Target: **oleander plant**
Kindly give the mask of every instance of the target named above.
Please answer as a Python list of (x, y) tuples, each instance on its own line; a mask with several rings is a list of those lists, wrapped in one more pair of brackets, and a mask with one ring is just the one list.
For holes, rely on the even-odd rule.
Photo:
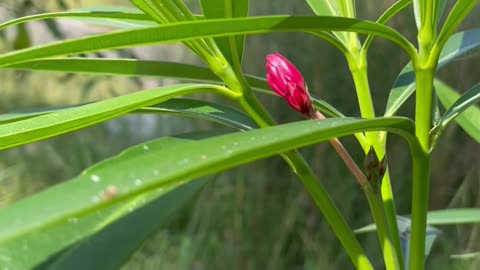
[[(315, 16), (280, 15), (270, 16), (249, 16), (249, 0), (200, 0), (201, 14), (194, 14), (182, 0), (129, 0), (129, 7), (101, 6), (19, 17), (0, 24), (0, 32), (32, 22), (60, 18), (77, 19), (87, 24), (107, 25), (112, 31), (35, 46), (26, 46), (0, 54), (0, 69), (40, 72), (179, 79), (185, 83), (138, 91), (93, 102), (24, 112), (12, 111), (0, 115), (0, 149), (9, 149), (60, 136), (130, 114), (166, 114), (197, 118), (223, 125), (229, 129), (193, 132), (179, 136), (174, 134), (141, 143), (87, 168), (79, 175), (0, 209), (0, 269), (120, 269), (147, 238), (163, 224), (165, 220), (208, 184), (208, 176), (268, 157), (279, 156), (291, 170), (312, 199), (355, 269), (419, 270), (428, 268), (428, 256), (437, 235), (442, 233), (442, 224), (480, 224), (480, 209), (469, 208), (429, 211), (432, 160), (439, 140), (449, 124), (456, 122), (475, 142), (480, 142), (480, 85), (476, 84), (466, 90), (458, 91), (436, 78), (437, 71), (459, 58), (475, 52), (480, 46), (480, 30), (474, 28), (460, 32), (456, 30), (477, 4), (476, 0), (404, 0), (394, 1), (375, 21), (358, 19), (355, 0), (306, 0)], [(327, 41), (345, 57), (355, 88), (360, 117), (344, 115), (336, 106), (316, 97), (302, 71), (310, 67), (296, 65), (297, 59), (286, 59), (286, 52), (273, 51), (265, 57), (265, 78), (244, 73), (242, 59), (251, 52), (244, 48), (246, 36), (281, 32), (306, 34)], [(373, 223), (362, 228), (352, 228), (308, 160), (298, 149), (326, 142), (330, 144), (344, 163), (344, 169), (351, 173), (368, 204)], [(386, 40), (408, 55), (410, 61), (401, 71), (391, 89), (384, 113), (375, 110), (370, 85), (380, 74), (369, 73), (368, 65), (375, 65), (375, 59), (366, 60), (372, 43), (377, 38)], [(178, 42), (203, 61), (204, 66), (164, 61), (97, 57), (93, 53)], [(387, 147), (387, 140), (392, 133), (409, 144), (404, 150), (411, 158), (411, 173), (403, 175), (401, 181), (410, 183), (411, 211), (409, 215), (398, 216), (394, 196), (404, 196), (393, 191), (390, 168), (395, 166), (387, 157), (394, 154)], [(280, 124), (260, 100), (259, 94), (284, 99), (284, 111), (304, 117), (302, 121)], [(404, 10), (413, 11), (417, 33), (415, 40), (409, 39), (386, 24)], [(372, 258), (358, 239), (363, 232), (377, 233), (381, 258)], [(348, 135), (356, 140), (364, 153), (363, 163), (356, 160), (342, 142)], [(399, 109), (406, 103), (414, 104), (414, 112), (411, 117), (399, 115)], [(216, 102), (193, 99), (188, 96), (202, 97), (206, 94), (219, 97)], [(334, 179), (339, 184), (349, 179)], [(479, 256), (474, 252), (463, 256)]]

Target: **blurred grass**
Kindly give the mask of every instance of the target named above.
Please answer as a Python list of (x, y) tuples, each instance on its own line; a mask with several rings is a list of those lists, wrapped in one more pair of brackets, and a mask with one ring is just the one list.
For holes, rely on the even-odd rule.
[[(197, 199), (174, 218), (169, 226), (160, 230), (150, 238), (122, 269), (126, 270), (183, 269), (276, 269), (353, 269), (347, 257), (330, 229), (308, 195), (279, 158), (272, 158), (220, 174), (204, 189)], [(1, 152), (0, 157), (0, 208), (77, 174), (83, 169), (130, 146), (151, 138), (200, 129), (216, 127), (212, 124), (180, 118), (152, 116), (129, 116), (51, 140)], [(264, 76), (264, 58), (266, 54), (277, 51), (287, 56), (302, 70), (312, 92), (338, 107), (345, 114), (359, 116), (359, 111), (345, 59), (327, 43), (303, 34), (270, 34), (272, 35), (248, 37), (244, 69), (249, 73)], [(106, 98), (141, 89), (140, 83), (123, 78), (98, 77), (11, 71), (1, 70), (0, 77), (2, 84), (2, 99), (0, 103), (0, 112), (73, 104)], [(455, 124), (449, 127), (441, 139), (433, 161), (432, 184), (430, 209), (450, 207), (480, 207), (480, 158), (478, 154), (479, 146)], [(353, 229), (372, 222), (363, 195), (343, 164), (327, 144), (301, 150), (312, 165)], [(479, 259), (461, 262), (450, 259), (448, 255), (480, 250), (479, 226), (446, 227), (434, 247), (426, 269), (480, 269)], [(376, 40), (370, 52), (370, 78), (377, 115), (383, 112), (389, 89), (397, 74), (408, 61), (407, 55), (399, 52), (395, 46), (383, 40)], [(388, 156), (399, 214), (408, 214), (410, 210), (410, 162), (405, 143), (398, 138), (392, 136), (389, 141)], [(455, 63), (439, 76), (462, 91), (478, 81), (478, 56), (474, 55)], [(299, 14), (312, 14), (303, 1), (283, 1), (281, 6), (277, 1), (251, 1), (253, 15), (294, 13)], [(280, 123), (302, 119), (287, 108), (283, 100), (260, 97)], [(413, 41), (415, 36), (412, 12), (408, 10), (390, 23)], [(371, 234), (358, 236), (376, 265), (382, 264), (376, 236)], [(374, 20), (392, 1), (384, 1), (380, 4), (358, 3), (361, 17)], [(30, 10), (21, 10), (22, 14), (62, 8), (55, 1), (38, 1)], [(126, 1), (64, 0), (69, 7), (105, 4), (126, 4)], [(357, 161), (362, 161), (364, 155), (354, 139), (342, 139)], [(4, 0), (0, 5), (17, 14), (21, 1)], [(470, 16), (462, 28), (468, 28), (480, 24), (478, 17)], [(401, 115), (413, 115), (413, 105), (411, 100), (401, 111)], [(11, 48), (11, 43), (3, 41), (1, 51)], [(189, 1), (199, 11), (196, 1)], [(480, 12), (478, 7), (472, 14)]]

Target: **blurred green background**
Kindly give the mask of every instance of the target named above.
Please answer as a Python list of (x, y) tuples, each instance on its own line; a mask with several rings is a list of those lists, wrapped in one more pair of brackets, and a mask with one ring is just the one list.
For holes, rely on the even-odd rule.
[[(150, 237), (122, 269), (131, 269), (269, 269), (352, 269), (350, 262), (328, 225), (298, 181), (279, 158), (271, 158), (211, 177), (210, 184), (166, 226)], [(126, 117), (47, 141), (0, 152), (0, 207), (4, 207), (18, 200), (76, 175), (85, 168), (126, 148), (146, 140), (201, 129), (219, 128), (215, 124), (171, 116), (135, 116)], [(348, 115), (358, 116), (359, 112), (351, 78), (344, 57), (327, 43), (307, 35), (290, 33), (248, 37), (243, 68), (247, 73), (264, 76), (264, 56), (275, 51), (284, 54), (301, 69), (313, 94), (324, 99)], [(102, 99), (165, 84), (176, 83), (171, 80), (147, 80), (79, 75), (0, 70), (1, 92), (0, 113), (74, 104)], [(430, 210), (450, 207), (480, 207), (480, 146), (453, 123), (441, 138), (433, 159)], [(363, 193), (329, 145), (321, 145), (302, 150), (352, 227), (357, 228), (372, 222)], [(0, 53), (61, 38), (70, 38), (110, 30), (71, 19), (34, 23), (0, 32)], [(444, 226), (427, 263), (427, 269), (480, 269), (480, 260), (452, 260), (449, 255), (480, 250), (480, 226)], [(383, 113), (390, 88), (399, 72), (408, 61), (407, 55), (386, 40), (376, 40), (369, 53), (370, 81), (377, 115)], [(38, 1), (0, 0), (0, 17), (2, 21), (24, 15), (98, 5), (129, 5), (128, 1), (98, 0), (42, 0)], [(408, 215), (410, 211), (410, 162), (406, 144), (396, 137), (390, 137), (388, 148), (389, 167), (392, 172), (398, 214)], [(439, 73), (440, 78), (461, 91), (478, 82), (479, 54), (470, 54)], [(201, 64), (197, 58), (178, 44), (91, 56), (136, 57)], [(251, 1), (251, 15), (284, 14), (312, 15), (305, 1), (264, 1)], [(261, 100), (280, 123), (302, 120), (283, 100), (261, 96)], [(357, 1), (359, 17), (374, 20), (394, 1)], [(389, 24), (413, 41), (416, 35), (412, 12), (409, 8)], [(375, 233), (358, 237), (377, 265), (382, 261)], [(363, 161), (363, 152), (353, 139), (346, 137), (343, 141), (357, 161)], [(480, 25), (478, 6), (460, 28), (467, 29)], [(399, 113), (410, 117), (413, 113), (413, 99)], [(189, 0), (192, 9), (199, 13), (197, 0)], [(213, 100), (211, 96), (200, 97)]]

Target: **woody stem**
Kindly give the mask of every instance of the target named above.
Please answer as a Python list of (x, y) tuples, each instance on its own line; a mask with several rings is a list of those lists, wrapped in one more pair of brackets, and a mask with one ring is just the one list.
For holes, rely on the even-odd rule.
[[(350, 155), (346, 150), (343, 145), (337, 138), (332, 138), (334, 139), (329, 140), (330, 143), (345, 163), (349, 169), (352, 174), (360, 185), (361, 187), (365, 187), (368, 183), (368, 181), (365, 175), (354, 161)], [(317, 111), (316, 110), (314, 116), (313, 114), (313, 119), (319, 120), (323, 120), (327, 118), (321, 113)]]

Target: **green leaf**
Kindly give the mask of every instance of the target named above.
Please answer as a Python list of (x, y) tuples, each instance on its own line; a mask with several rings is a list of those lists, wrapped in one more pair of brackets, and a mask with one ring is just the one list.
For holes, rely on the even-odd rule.
[(468, 208), (460, 208), (456, 209), (449, 209), (441, 210), (429, 211), (427, 220), (428, 224), (435, 225), (447, 225), (470, 224), (480, 224), (480, 209)]
[(153, 18), (159, 23), (170, 23), (188, 20), (196, 20), (193, 16), (182, 1), (174, 0), (176, 1), (168, 0), (130, 0), (130, 2), (144, 12), (149, 15)]
[[(457, 33), (451, 36), (445, 45), (440, 56), (437, 68), (437, 71), (459, 57), (475, 50), (480, 47), (480, 29), (473, 29)], [(406, 65), (399, 75), (394, 83), (387, 102), (387, 106), (384, 116), (393, 116), (404, 103), (415, 91), (415, 77), (412, 66), (410, 61), (410, 63)]]
[(222, 93), (227, 96), (232, 95), (231, 91), (225, 88), (214, 85), (205, 85), (186, 84), (182, 85), (174, 85), (151, 90), (138, 92), (73, 108), (63, 110), (42, 115), (28, 119), (0, 125), (0, 149), (4, 149), (29, 143), (56, 136), (106, 121), (125, 114), (140, 108), (157, 104), (176, 96), (205, 92)]
[(307, 2), (316, 15), (321, 16), (341, 16), (341, 14), (340, 10), (338, 6), (337, 0), (307, 0)]
[[(409, 265), (410, 261), (411, 235), (411, 231), (412, 223), (410, 217), (397, 216), (398, 231), (400, 238), (401, 251), (403, 255), (403, 261), (404, 265)], [(426, 258), (428, 256), (435, 241), (438, 235), (441, 231), (431, 226), (427, 226), (426, 231), (425, 244), (425, 248), (424, 253)], [(353, 231), (358, 234), (361, 233), (372, 232), (376, 230), (376, 226), (374, 223)]]
[[(434, 136), (433, 143), (436, 142), (443, 131), (452, 120), (468, 109), (472, 107), (478, 102), (480, 101), (480, 83), (471, 88), (460, 97), (451, 105), (449, 107), (445, 106), (448, 110), (444, 114), (437, 125), (433, 128)], [(472, 118), (468, 119), (468, 120), (472, 121), (472, 125), (480, 126), (480, 110), (477, 106), (477, 112), (479, 112), (475, 117), (475, 107), (470, 112)], [(448, 104), (449, 100), (448, 96), (455, 97), (455, 93), (450, 92), (441, 87), (443, 92), (442, 93), (443, 100)], [(480, 132), (478, 135), (480, 136)]]
[[(304, 121), (278, 126), (220, 136), (198, 141), (175, 141), (175, 148), (145, 148), (141, 155), (131, 158), (103, 163), (88, 170), (71, 180), (0, 210), (0, 243), (16, 242), (32, 233), (47, 229), (68, 221), (68, 219), (79, 217), (134, 198), (146, 192), (153, 191), (159, 188), (168, 188), (207, 175), (215, 173), (247, 163), (333, 138), (366, 131), (386, 130), (403, 136), (409, 143), (414, 151), (421, 149), (414, 135), (414, 125), (409, 119), (396, 117), (395, 118), (361, 119), (344, 118), (319, 121)], [(116, 187), (116, 195), (106, 200), (98, 197), (111, 186)], [(39, 206), (43, 206), (42, 211), (38, 211)]]
[[(42, 71), (53, 71), (73, 73), (83, 73), (97, 75), (116, 75), (140, 77), (163, 77), (208, 83), (224, 83), (209, 69), (204, 67), (172, 62), (147, 61), (132, 59), (112, 59), (64, 58), (59, 59), (49, 59), (26, 62), (5, 67), (23, 70)], [(255, 90), (262, 93), (276, 96), (267, 83), (265, 79), (249, 75), (245, 75), (250, 86)], [(331, 105), (320, 99), (313, 97), (314, 104), (316, 108), (328, 116), (335, 117), (344, 117), (344, 115)], [(5, 118), (0, 116), (0, 122)]]
[[(120, 6), (94, 6), (76, 9), (67, 11), (65, 15), (68, 17), (68, 13), (87, 13), (104, 14), (104, 17), (100, 16), (90, 17), (92, 16), (84, 17), (80, 16), (74, 19), (90, 24), (124, 29), (135, 28), (150, 27), (158, 25), (158, 24), (154, 19), (137, 8)], [(120, 13), (124, 16), (118, 16), (117, 13)], [(116, 16), (112, 18), (111, 14)], [(59, 13), (57, 16), (61, 16)]]
[(450, 258), (455, 259), (463, 259), (461, 260), (470, 259), (475, 259), (480, 257), (480, 252), (471, 252), (473, 253), (456, 254), (450, 255)]
[[(248, 17), (249, 4), (249, 0), (200, 0), (201, 6), (206, 19), (231, 18)], [(244, 47), (245, 35), (234, 36), (215, 38), (215, 40), (220, 50), (232, 66), (240, 66), (242, 62)]]
[[(412, 0), (401, 0), (397, 1), (392, 5), (378, 18), (376, 22), (381, 24), (385, 24), (389, 21), (396, 15), (407, 7), (412, 3)], [(366, 52), (368, 51), (368, 49), (373, 41), (375, 37), (374, 35), (369, 35), (365, 40), (364, 44), (362, 46), (362, 50)]]
[[(458, 208), (456, 209), (449, 209), (429, 211), (427, 215), (427, 224), (431, 225), (440, 226), (452, 225), (465, 224), (480, 224), (480, 209), (472, 208)], [(376, 230), (375, 224), (371, 224), (355, 230), (355, 233), (363, 233), (372, 232)], [(398, 216), (398, 219), (405, 219), (405, 217)]]
[[(129, 113), (151, 114), (164, 113), (197, 118), (219, 123), (240, 130), (246, 130), (258, 127), (256, 123), (243, 113), (235, 109), (215, 103), (198, 100), (186, 99), (171, 99), (152, 107), (144, 107), (131, 112)], [(0, 124), (10, 123), (35, 117), (54, 112), (58, 112), (67, 108), (79, 107), (85, 105), (85, 104), (70, 107), (52, 108), (45, 109), (28, 112), (20, 112), (4, 114), (0, 115)]]
[(130, 257), (133, 252), (153, 233), (160, 227), (166, 224), (171, 218), (173, 214), (179, 210), (205, 185), (206, 181), (196, 181), (181, 186), (165, 194), (161, 194), (159, 198), (136, 210), (72, 247), (68, 249), (60, 255), (58, 259), (48, 266), (48, 270), (61, 270), (65, 269), (74, 270), (94, 269), (113, 270), (119, 269)]
[[(342, 16), (341, 13), (337, 0), (307, 0), (307, 2), (316, 15), (321, 16), (334, 16), (338, 17)], [(345, 45), (348, 38), (348, 37), (347, 33), (343, 32), (334, 32), (333, 34), (340, 40), (341, 40)]]
[(13, 45), (16, 50), (27, 48), (31, 46), (31, 40), (30, 35), (27, 30), (25, 26), (26, 25), (18, 25), (17, 28), (17, 34)]
[(216, 103), (190, 99), (172, 99), (153, 107), (147, 107), (134, 111), (136, 113), (166, 113), (183, 116), (189, 116), (219, 123), (243, 131), (257, 128), (256, 124), (253, 120), (243, 113), (235, 109), (222, 105)]
[(422, 12), (422, 6), (421, 4), (422, 0), (413, 0), (413, 5), (415, 22), (416, 24), (417, 30), (420, 30), (420, 28), (422, 24), (423, 19)]
[(478, 0), (458, 0), (453, 7), (445, 21), (445, 22), (433, 46), (432, 51), (433, 54), (438, 53), (438, 51), (443, 50), (444, 46), (448, 41), (454, 32), (460, 24), (464, 19), (476, 5), (478, 2)]
[(455, 118), (456, 122), (462, 127), (464, 131), (468, 134), (475, 140), (480, 143), (480, 109), (476, 106), (471, 106), (478, 101), (480, 97), (479, 91), (480, 87), (479, 84), (476, 85), (469, 90), (461, 97), (457, 92), (447, 85), (438, 80), (436, 80), (434, 85), (439, 99), (445, 108), (449, 108), (442, 118), (443, 123), (436, 132), (440, 135), (441, 132), (450, 121)]
[[(409, 218), (398, 216), (397, 219), (397, 223), (399, 227), (399, 231), (401, 242), (402, 254), (404, 254), (404, 265), (410, 265), (410, 260), (411, 236), (411, 219)], [(427, 226), (426, 231), (425, 244), (425, 248), (424, 252), (425, 256), (427, 258), (438, 235), (441, 231), (431, 226)]]
[(448, 1), (446, 0), (437, 0), (436, 3), (436, 12), (432, 15), (434, 15), (435, 25), (438, 25), (443, 15), (446, 8), (446, 6)]
[(191, 21), (146, 28), (121, 31), (60, 42), (12, 52), (0, 56), (0, 66), (6, 66), (34, 60), (69, 55), (123, 48), (165, 43), (169, 43), (194, 39), (231, 35), (268, 33), (277, 32), (301, 32), (314, 33), (320, 31), (347, 31), (378, 35), (396, 43), (404, 49), (412, 58), (416, 53), (412, 44), (396, 31), (386, 26), (371, 22), (349, 18), (333, 17), (306, 17), (284, 16), (269, 16), (267, 17), (260, 17)]
[[(159, 24), (167, 24), (188, 21), (195, 21), (196, 19), (182, 0), (130, 0), (131, 3), (150, 16)], [(189, 49), (202, 58), (205, 59), (209, 56), (214, 49), (213, 41), (209, 39), (199, 39), (201, 40), (187, 41), (180, 41)]]
[(27, 16), (14, 19), (0, 24), (0, 30), (16, 25), (28, 22), (47, 19), (60, 18), (81, 18), (104, 23), (111, 22), (112, 26), (119, 25), (123, 26), (132, 25), (132, 27), (143, 27), (156, 25), (150, 16), (142, 13), (137, 13), (138, 9), (125, 9), (121, 8), (115, 9), (100, 9), (99, 10), (91, 9), (87, 9), (75, 10), (67, 12), (63, 12), (45, 13)]
[[(105, 237), (117, 234), (120, 227), (125, 231), (141, 227), (147, 231), (142, 230), (122, 237), (129, 237), (131, 241), (126, 241), (112, 249), (106, 249), (102, 251), (117, 251), (118, 259), (122, 259), (131, 249), (139, 244), (138, 241), (145, 237), (145, 233), (150, 232), (157, 226), (163, 223), (170, 214), (191, 197), (193, 191), (202, 185), (195, 184), (170, 192), (176, 185), (172, 185), (145, 193), (122, 202), (109, 204), (109, 201), (115, 197), (118, 190), (114, 180), (110, 186), (97, 187), (97, 192), (83, 202), (75, 203), (94, 204), (101, 201), (106, 205), (105, 209), (88, 211), (39, 230), (32, 231), (16, 240), (3, 242), (0, 246), (0, 265), (14, 269), (30, 269), (43, 262), (47, 264), (51, 263), (47, 259), (52, 254), (62, 252), (58, 255), (60, 261), (76, 258), (76, 251), (84, 251), (86, 244), (93, 251), (102, 252), (99, 248), (105, 243), (94, 243), (98, 240), (108, 241)], [(84, 172), (90, 174), (100, 174), (107, 169), (140, 157), (149, 150), (172, 149), (177, 145), (183, 143), (185, 139), (167, 138), (161, 139), (130, 148), (112, 158), (99, 163)], [(86, 188), (84, 183), (73, 184), (68, 181), (53, 187), (61, 193), (46, 191), (47, 195), (37, 194), (27, 200), (35, 200), (36, 196), (41, 197), (38, 206), (32, 205), (19, 215), (19, 220), (30, 214), (32, 219), (42, 214), (37, 208), (43, 206), (45, 210), (53, 206), (48, 202), (52, 200), (67, 205), (75, 204), (68, 199), (71, 194), (77, 192), (74, 188)], [(74, 242), (87, 238), (81, 245), (74, 246)], [(102, 260), (86, 260), (91, 262), (106, 263)], [(135, 179), (135, 185), (140, 186), (142, 183)], [(107, 226), (122, 217), (120, 221), (110, 226)], [(116, 239), (110, 240), (121, 240), (120, 236), (116, 235)], [(150, 213), (156, 211), (154, 219)], [(177, 200), (171, 200), (174, 193)], [(105, 269), (103, 268), (83, 268), (87, 269)], [(166, 193), (166, 197), (157, 198)], [(96, 244), (92, 247), (92, 243)]]
[[(51, 71), (67, 73), (78, 73), (98, 75), (109, 75), (139, 77), (160, 77), (201, 82), (218, 83), (222, 82), (209, 68), (174, 62), (151, 61), (132, 59), (84, 58), (61, 58), (57, 59), (47, 59), (25, 62), (4, 67), (8, 69), (13, 69), (37, 71)], [(261, 86), (265, 89), (269, 89), (265, 80), (257, 77), (252, 77), (249, 81), (253, 87), (257, 87)]]

